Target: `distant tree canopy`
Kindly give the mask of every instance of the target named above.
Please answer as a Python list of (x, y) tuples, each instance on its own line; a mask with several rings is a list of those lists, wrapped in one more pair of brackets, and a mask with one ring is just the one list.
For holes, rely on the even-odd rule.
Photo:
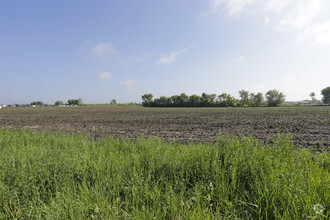
[(251, 105), (254, 107), (258, 107), (262, 105), (264, 103), (263, 94), (259, 92), (259, 93), (256, 94), (252, 93), (250, 95)]
[(143, 103), (142, 101), (143, 106), (147, 106), (145, 107), (150, 106), (151, 106), (151, 105), (153, 101), (153, 95), (151, 94), (146, 94), (142, 95), (142, 97)]
[(116, 99), (112, 99), (110, 102), (111, 106), (112, 105), (118, 104), (117, 103)]
[(324, 104), (330, 104), (330, 86), (325, 88), (321, 91), (322, 96), (323, 96), (322, 100)]
[(244, 90), (239, 91), (239, 92), (241, 98), (240, 100), (235, 98), (229, 94), (225, 93), (219, 94), (221, 95), (202, 93), (201, 96), (195, 94), (190, 96), (183, 93), (179, 95), (174, 95), (170, 97), (162, 96), (158, 98), (154, 99), (152, 94), (146, 94), (142, 95), (143, 106), (148, 107), (226, 107), (247, 106), (256, 107), (264, 105), (272, 106), (276, 106), (281, 105), (284, 101), (284, 94), (280, 93), (276, 90), (271, 90), (267, 92), (266, 96), (267, 102), (264, 102), (263, 94), (259, 92), (260, 93), (255, 94)]
[(285, 100), (285, 95), (281, 92), (277, 91), (279, 90), (274, 89), (273, 90), (269, 90), (266, 94), (267, 105), (270, 106), (277, 106), (282, 104)]
[(35, 101), (33, 102), (29, 105), (42, 106), (45, 104), (43, 102), (39, 101)]
[[(241, 106), (248, 106), (250, 105), (249, 101), (250, 103), (249, 96), (249, 92), (244, 90), (242, 90), (238, 92), (240, 93), (239, 94), (241, 98), (240, 102)], [(252, 93), (251, 95), (253, 95)]]
[(69, 99), (67, 102), (68, 105), (75, 105), (80, 106), (84, 103), (82, 103), (82, 99), (80, 98), (78, 99)]
[(56, 101), (55, 103), (55, 107), (56, 106), (64, 105), (65, 104), (61, 101)]

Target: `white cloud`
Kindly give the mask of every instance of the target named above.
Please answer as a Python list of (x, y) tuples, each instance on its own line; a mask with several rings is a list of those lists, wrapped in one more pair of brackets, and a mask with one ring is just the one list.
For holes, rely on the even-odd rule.
[(210, 4), (212, 13), (217, 13), (224, 12), (226, 15), (231, 16), (243, 14), (247, 14), (251, 16), (263, 17), (265, 27), (269, 25), (270, 19), (274, 25), (274, 29), (278, 31), (295, 31), (297, 41), (306, 43), (312, 46), (322, 45), (330, 46), (329, 34), (330, 34), (329, 26), (330, 18), (330, 0), (266, 0), (268, 1), (260, 0), (210, 0)]
[(149, 54), (147, 53), (141, 53), (137, 55), (136, 55), (134, 59), (136, 62), (140, 62), (148, 59), (149, 58)]
[(289, 30), (293, 28), (296, 29), (300, 30), (307, 27), (313, 23), (314, 21), (322, 11), (322, 0), (309, 0), (307, 1), (302, 1), (295, 3), (287, 14), (282, 19), (279, 24), (279, 29), (283, 29), (284, 30), (289, 29)]
[(219, 11), (224, 4), (226, 9), (228, 15), (235, 15), (240, 13), (246, 6), (251, 5), (257, 2), (259, 0), (211, 0), (211, 9), (212, 13), (215, 13)]
[(268, 26), (270, 22), (270, 18), (266, 17), (264, 20), (264, 26), (267, 27)]
[(297, 0), (268, 0), (266, 4), (266, 9), (270, 11), (279, 12), (290, 5), (291, 4), (297, 2)]
[(210, 1), (211, 7), (211, 13), (213, 14), (218, 12), (223, 2), (223, 0), (212, 0)]
[(172, 63), (176, 61), (178, 56), (184, 53), (188, 52), (189, 47), (185, 48), (181, 50), (173, 52), (170, 55), (162, 56), (160, 59), (156, 60), (156, 64), (168, 64)]
[(240, 56), (237, 58), (237, 62), (240, 62), (246, 59), (246, 57), (244, 56)]
[(111, 75), (109, 72), (103, 72), (99, 74), (97, 78), (98, 78), (99, 81), (106, 81), (110, 80), (112, 76)]
[(317, 23), (313, 25), (306, 27), (303, 31), (298, 34), (296, 38), (298, 42), (308, 43), (311, 46), (316, 47), (321, 46), (319, 47), (330, 45), (330, 19), (329, 21), (321, 23)]
[(103, 59), (108, 56), (113, 55), (118, 55), (118, 53), (112, 45), (113, 44), (107, 43), (101, 43), (95, 46), (95, 47), (91, 49), (91, 55), (94, 57), (98, 58)]
[(139, 83), (138, 82), (138, 81), (131, 79), (127, 79), (129, 80), (123, 81), (122, 80), (121, 84), (127, 87), (129, 91), (132, 91), (132, 88)]

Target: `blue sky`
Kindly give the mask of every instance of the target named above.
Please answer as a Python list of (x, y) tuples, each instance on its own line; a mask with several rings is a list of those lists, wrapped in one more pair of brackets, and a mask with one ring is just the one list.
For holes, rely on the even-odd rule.
[(277, 89), (285, 93), (287, 100), (298, 100), (309, 99), (310, 92), (315, 92), (317, 98), (321, 99), (320, 90), (330, 85), (330, 2), (326, 0), (204, 0), (197, 1), (185, 0), (149, 0), (129, 1), (101, 0), (95, 1), (79, 0), (38, 0), (24, 1), (0, 1), (0, 104), (28, 103), (38, 100), (51, 104), (58, 100), (66, 101), (72, 98), (82, 98), (85, 103), (109, 103), (112, 98), (120, 102), (141, 102), (141, 94), (150, 93), (157, 97), (162, 95), (169, 96), (183, 92), (189, 94), (214, 93), (219, 94), (226, 92), (238, 97), (238, 91), (244, 89), (253, 92), (266, 92), (270, 89)]

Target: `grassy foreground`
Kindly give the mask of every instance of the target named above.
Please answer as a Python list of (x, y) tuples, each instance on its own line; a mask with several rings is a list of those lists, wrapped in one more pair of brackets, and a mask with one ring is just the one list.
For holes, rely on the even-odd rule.
[(236, 219), (325, 219), (330, 217), (330, 158), (329, 152), (314, 154), (305, 149), (294, 150), (289, 137), (279, 137), (270, 145), (261, 144), (254, 138), (220, 137), (217, 143), (181, 145), (174, 143), (165, 143), (161, 140), (146, 140), (142, 138), (136, 141), (121, 140), (110, 138), (98, 141), (92, 141), (87, 136), (79, 135), (68, 136), (58, 133), (36, 133), (28, 131), (20, 131), (0, 130), (0, 219), (11, 219), (15, 218), (30, 219), (40, 218), (47, 219), (195, 219), (215, 218)]

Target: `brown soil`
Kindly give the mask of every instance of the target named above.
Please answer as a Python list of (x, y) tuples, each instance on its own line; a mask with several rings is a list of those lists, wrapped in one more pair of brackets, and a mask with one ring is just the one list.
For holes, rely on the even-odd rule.
[(0, 128), (25, 129), (55, 131), (61, 131), (69, 133), (84, 133), (89, 135), (94, 138), (104, 137), (110, 135), (117, 137), (126, 137), (131, 139), (135, 139), (143, 134), (146, 137), (163, 137), (166, 141), (175, 140), (183, 143), (190, 142), (208, 142), (216, 141), (220, 133), (239, 136), (253, 136), (263, 141), (269, 141), (279, 133), (292, 133), (294, 143), (307, 147), (314, 148), (321, 150), (327, 150), (330, 144), (330, 107), (275, 108), (146, 108), (138, 107), (134, 108), (130, 107), (53, 107), (31, 108), (4, 108), (0, 110)]

